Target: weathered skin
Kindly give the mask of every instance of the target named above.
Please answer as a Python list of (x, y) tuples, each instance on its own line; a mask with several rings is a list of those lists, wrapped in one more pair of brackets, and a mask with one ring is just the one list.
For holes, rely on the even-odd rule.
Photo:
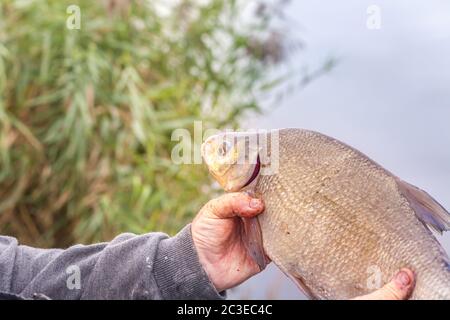
[[(266, 209), (258, 218), (262, 234), (262, 241), (265, 252), (279, 268), (295, 281), (310, 297), (322, 299), (348, 299), (366, 294), (389, 281), (401, 267), (411, 268), (416, 273), (416, 284), (412, 299), (450, 299), (450, 271), (448, 257), (425, 223), (440, 231), (448, 230), (450, 223), (450, 215), (424, 192), (402, 181), (359, 152), (336, 140), (314, 132), (298, 129), (280, 129), (279, 133), (279, 170), (273, 175), (259, 175), (250, 185), (246, 185), (256, 164), (241, 165), (217, 163), (218, 136), (208, 139), (201, 150), (210, 170), (221, 185), (228, 191), (248, 190), (263, 198)], [(238, 175), (234, 172), (232, 185), (227, 178), (236, 170), (240, 171)], [(239, 151), (243, 144), (238, 144), (233, 152)], [(235, 176), (243, 176), (241, 182)]]

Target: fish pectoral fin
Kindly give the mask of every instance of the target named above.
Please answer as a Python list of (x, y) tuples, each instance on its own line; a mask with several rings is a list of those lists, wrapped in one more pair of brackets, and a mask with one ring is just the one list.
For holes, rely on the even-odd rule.
[(401, 193), (408, 201), (411, 207), (415, 212), (419, 219), (426, 225), (440, 233), (450, 230), (450, 213), (426, 192), (404, 181), (397, 179), (397, 184)]
[(308, 299), (315, 300), (319, 299), (319, 297), (313, 293), (311, 289), (307, 286), (304, 280), (301, 276), (297, 275), (291, 275), (286, 272), (284, 272), (297, 286), (304, 294)]
[(252, 218), (242, 218), (244, 227), (241, 236), (247, 250), (249, 254), (259, 267), (260, 271), (264, 270), (266, 266), (270, 261), (266, 255), (263, 247), (262, 234), (257, 216)]

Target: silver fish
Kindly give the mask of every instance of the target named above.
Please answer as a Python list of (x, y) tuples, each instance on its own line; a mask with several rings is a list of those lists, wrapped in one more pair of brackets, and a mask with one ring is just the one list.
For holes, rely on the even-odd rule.
[[(448, 257), (431, 230), (441, 233), (450, 229), (450, 214), (427, 193), (395, 176), (360, 152), (339, 141), (316, 132), (299, 129), (281, 129), (268, 132), (264, 139), (257, 133), (225, 133), (209, 137), (202, 146), (202, 154), (211, 174), (226, 191), (246, 191), (264, 199), (266, 211), (252, 220), (245, 219), (245, 235), (249, 251), (262, 270), (266, 265), (265, 254), (311, 298), (320, 299), (349, 299), (369, 293), (388, 282), (402, 268), (410, 268), (415, 272), (416, 284), (411, 299), (450, 299), (450, 265)], [(261, 173), (275, 164), (275, 170), (267, 174)]]

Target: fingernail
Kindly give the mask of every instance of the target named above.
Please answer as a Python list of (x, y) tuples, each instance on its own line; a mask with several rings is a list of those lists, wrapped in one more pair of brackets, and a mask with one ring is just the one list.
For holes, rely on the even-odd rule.
[(250, 200), (250, 207), (254, 209), (256, 209), (261, 208), (262, 204), (261, 200), (255, 198)]
[(401, 271), (396, 275), (395, 279), (397, 282), (404, 286), (408, 286), (411, 282), (411, 280), (409, 276), (406, 272), (402, 271)]

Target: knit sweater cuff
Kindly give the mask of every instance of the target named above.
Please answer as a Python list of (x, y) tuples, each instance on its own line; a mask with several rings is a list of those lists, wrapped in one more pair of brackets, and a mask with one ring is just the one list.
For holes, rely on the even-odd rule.
[(224, 299), (226, 296), (225, 292), (218, 293), (199, 261), (198, 255), (194, 246), (191, 233), (191, 226), (190, 224), (183, 228), (176, 236), (161, 241), (158, 250), (154, 263), (154, 275), (163, 299)]

